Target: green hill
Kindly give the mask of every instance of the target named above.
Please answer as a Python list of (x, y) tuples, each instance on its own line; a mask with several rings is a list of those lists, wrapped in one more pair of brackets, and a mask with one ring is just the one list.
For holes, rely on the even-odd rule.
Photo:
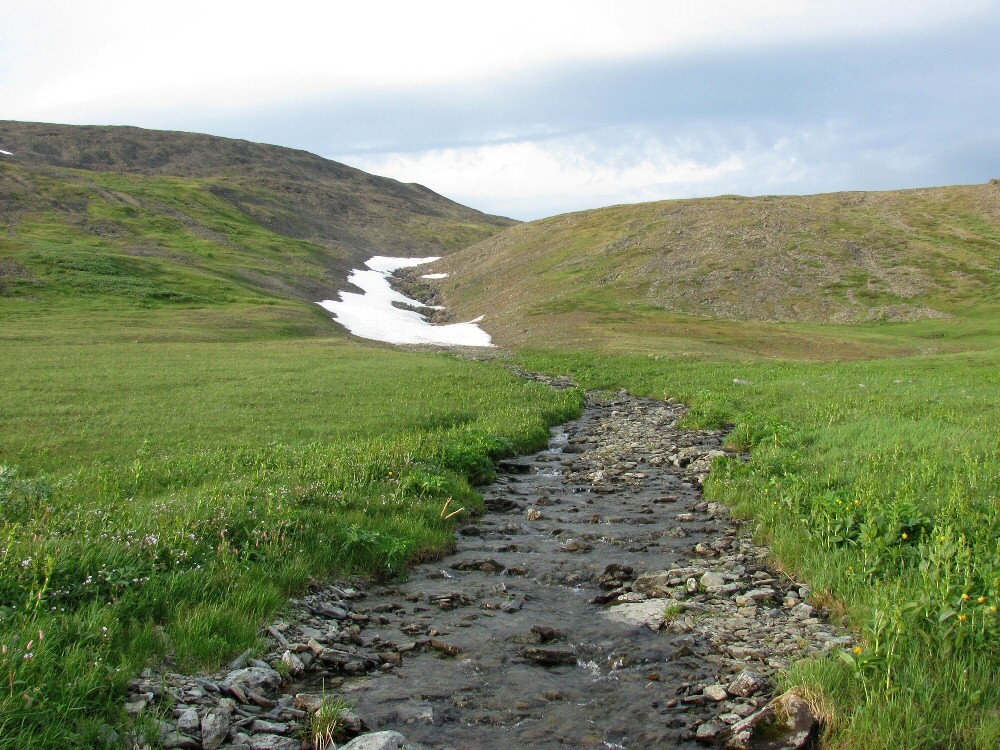
[[(822, 336), (844, 338), (836, 326), (849, 326), (852, 338), (859, 336), (858, 324), (945, 319), (954, 315), (980, 315), (1000, 304), (1000, 186), (991, 184), (875, 193), (846, 193), (796, 197), (725, 197), (616, 206), (549, 218), (513, 227), (442, 261), (438, 266), (451, 274), (442, 291), (458, 316), (478, 314), (489, 301), (488, 327), (504, 345), (536, 345), (542, 341), (585, 347), (597, 340), (614, 349), (617, 344), (604, 334), (612, 330), (623, 336), (620, 350), (644, 348), (637, 338), (686, 340), (769, 339), (768, 353), (787, 353), (799, 347), (793, 339), (800, 327), (774, 324), (832, 324)], [(833, 347), (834, 355), (850, 354), (849, 350)]]
[(129, 127), (86, 127), (0, 121), (0, 147), (13, 156), (0, 155), (0, 310), (19, 317), (62, 307), (131, 311), (168, 308), (175, 319), (184, 319), (183, 309), (200, 308), (223, 329), (247, 314), (247, 304), (262, 325), (308, 329), (325, 325), (323, 313), (304, 305), (340, 288), (348, 271), (372, 255), (443, 255), (482, 239), (514, 222), (469, 209), (419, 186), (378, 177), (302, 151), (204, 135), (143, 130)]

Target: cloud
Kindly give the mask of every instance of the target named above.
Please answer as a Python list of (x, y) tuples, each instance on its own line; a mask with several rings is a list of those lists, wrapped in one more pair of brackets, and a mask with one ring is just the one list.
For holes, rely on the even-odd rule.
[(497, 76), (522, 74), (550, 65), (631, 60), (653, 55), (683, 55), (711, 50), (756, 49), (792, 41), (803, 43), (903, 34), (974, 15), (993, 5), (985, 0), (967, 0), (959, 5), (947, 0), (841, 0), (821, 3), (798, 0), (707, 0), (698, 3), (628, 0), (614, 4), (595, 0), (507, 0), (501, 5), (445, 0), (424, 3), (372, 1), (361, 4), (247, 0), (238, 6), (191, 0), (142, 4), (129, 0), (51, 0), (47, 2), (2, 2), (3, 24), (0, 30), (0, 95), (7, 117), (107, 121), (106, 113), (146, 112), (159, 108), (196, 107), (220, 113), (243, 111), (268, 101), (273, 107), (365, 90), (464, 84)]
[(698, 160), (685, 155), (682, 149), (670, 149), (655, 139), (631, 137), (630, 142), (609, 149), (583, 137), (532, 141), (509, 142), (467, 147), (434, 149), (416, 153), (391, 153), (350, 159), (354, 166), (405, 181), (425, 183), (459, 201), (488, 211), (523, 218), (533, 218), (615, 202), (633, 202), (696, 194), (729, 181), (747, 168), (742, 154), (729, 153), (710, 160)]

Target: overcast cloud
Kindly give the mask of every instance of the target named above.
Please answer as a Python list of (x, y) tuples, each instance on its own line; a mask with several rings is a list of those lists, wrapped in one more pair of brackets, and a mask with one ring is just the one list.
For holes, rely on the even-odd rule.
[(0, 0), (0, 118), (86, 124), (124, 124), (205, 132), (302, 148), (380, 174), (421, 184), (481, 210), (527, 219), (614, 203), (722, 194), (798, 193), (982, 182), (1000, 174), (1000, 1), (789, 0), (660, 2), (367, 2), (363, 8), (342, 8), (340, 3), (189, 2), (149, 5), (128, 1), (62, 2)]

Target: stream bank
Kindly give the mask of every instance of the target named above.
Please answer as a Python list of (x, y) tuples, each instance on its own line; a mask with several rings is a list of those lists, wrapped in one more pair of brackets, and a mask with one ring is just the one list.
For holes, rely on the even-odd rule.
[(809, 588), (768, 568), (768, 549), (757, 545), (724, 506), (704, 501), (700, 486), (714, 459), (723, 454), (723, 432), (678, 429), (685, 406), (615, 393), (590, 394), (583, 417), (556, 429), (548, 448), (530, 456), (500, 462), (497, 482), (483, 489), (487, 513), (460, 530), (455, 555), (413, 568), (406, 582), (375, 586), (324, 586), (293, 602), (290, 617), (267, 628), (274, 648), (264, 659), (245, 662), (214, 678), (163, 676), (159, 697), (151, 690), (159, 675), (135, 682), (132, 709), (173, 697), (176, 723), (161, 726), (168, 746), (213, 749), (217, 747), (298, 748), (297, 728), (322, 692), (341, 696), (354, 706), (347, 719), (354, 731), (393, 730), (401, 735), (361, 735), (370, 747), (399, 747), (403, 735), (411, 748), (692, 748), (714, 743), (748, 747), (747, 728), (774, 697), (773, 675), (793, 658), (851, 647), (851, 636), (835, 629), (809, 601)]

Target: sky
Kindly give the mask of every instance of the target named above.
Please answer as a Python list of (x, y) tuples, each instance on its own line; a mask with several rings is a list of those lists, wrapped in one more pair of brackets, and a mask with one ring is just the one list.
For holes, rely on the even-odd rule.
[(201, 132), (299, 148), (378, 174), (421, 184), (476, 209), (526, 220), (612, 204), (726, 194), (792, 194), (982, 183), (1000, 174), (1000, 0), (613, 0), (339, 2), (179, 0), (152, 4), (133, 0), (0, 0), (0, 119), (83, 124), (113, 124)]

